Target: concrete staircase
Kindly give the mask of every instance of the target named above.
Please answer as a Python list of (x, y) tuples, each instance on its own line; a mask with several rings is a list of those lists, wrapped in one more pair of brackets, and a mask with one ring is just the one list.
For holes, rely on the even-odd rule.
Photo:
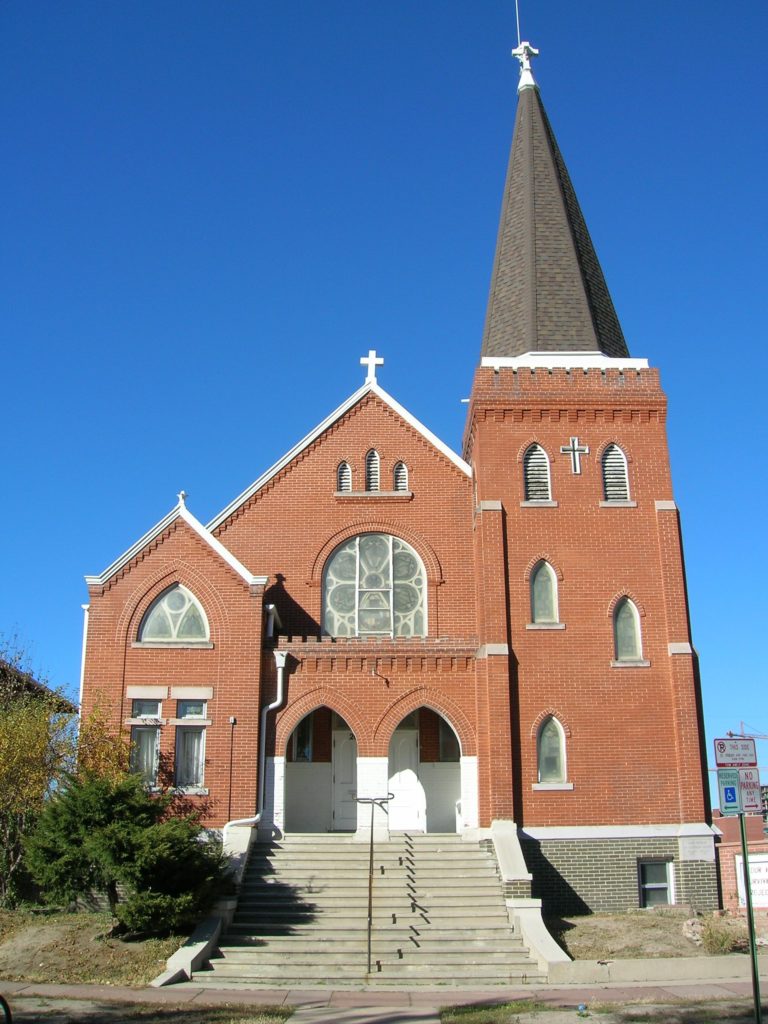
[(345, 837), (310, 834), (285, 837), (280, 842), (253, 847), (234, 918), (208, 968), (194, 975), (194, 982), (223, 988), (345, 986), (482, 986), (545, 981), (519, 937), (512, 933), (493, 854), (474, 843), (463, 842), (457, 835), (398, 835), (374, 848), (372, 959), (371, 974), (367, 973), (368, 845)]

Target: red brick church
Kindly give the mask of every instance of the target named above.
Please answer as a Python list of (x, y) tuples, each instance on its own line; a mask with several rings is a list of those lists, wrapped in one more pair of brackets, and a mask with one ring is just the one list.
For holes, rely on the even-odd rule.
[(707, 792), (697, 658), (692, 647), (678, 511), (674, 499), (665, 432), (666, 400), (657, 369), (630, 355), (602, 271), (530, 67), (531, 47), (522, 44), (518, 106), (485, 322), (461, 453), (453, 451), (380, 386), (382, 360), (372, 351), (362, 360), (363, 385), (205, 526), (193, 517), (181, 493), (176, 506), (100, 575), (89, 576), (82, 703), (85, 711), (99, 703), (131, 738), (133, 767), (151, 784), (170, 783), (202, 806), (208, 826), (224, 831), (228, 850), (243, 851), (253, 837), (297, 832), (369, 834), (371, 808), (357, 799), (388, 797), (375, 811), (375, 835), (384, 842), (391, 831), (451, 833), (506, 844), (509, 890), (542, 898), (550, 909), (614, 909), (670, 903), (716, 906), (717, 885)]

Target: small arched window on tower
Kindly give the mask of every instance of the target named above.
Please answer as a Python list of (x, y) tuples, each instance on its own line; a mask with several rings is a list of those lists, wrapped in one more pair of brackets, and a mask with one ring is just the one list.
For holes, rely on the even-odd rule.
[(610, 444), (605, 450), (602, 457), (602, 464), (604, 499), (608, 501), (629, 501), (628, 471), (626, 456), (620, 447), (615, 444)]
[(164, 591), (152, 604), (145, 615), (139, 629), (138, 638), (141, 643), (187, 645), (206, 643), (209, 639), (209, 631), (207, 619), (201, 606), (193, 594), (183, 585), (177, 584)]
[(537, 444), (532, 444), (526, 451), (523, 459), (524, 471), (524, 492), (526, 501), (549, 501), (551, 497), (549, 460), (543, 448)]
[(352, 475), (350, 466), (346, 461), (342, 461), (339, 465), (337, 471), (337, 492), (351, 492), (352, 488)]
[(537, 755), (538, 783), (553, 785), (565, 783), (566, 777), (565, 736), (562, 726), (554, 716), (549, 716), (542, 723), (538, 731), (537, 740)]
[(531, 622), (537, 624), (558, 623), (557, 580), (554, 571), (547, 561), (541, 560), (534, 568), (530, 580), (531, 618)]
[(393, 490), (397, 492), (408, 492), (408, 470), (404, 462), (400, 461), (395, 464), (393, 475)]
[(624, 597), (616, 605), (613, 616), (615, 656), (616, 662), (641, 662), (643, 657), (639, 614), (635, 605), (628, 597)]
[(365, 487), (366, 491), (373, 492), (380, 490), (380, 458), (378, 453), (372, 449), (367, 454), (365, 458)]

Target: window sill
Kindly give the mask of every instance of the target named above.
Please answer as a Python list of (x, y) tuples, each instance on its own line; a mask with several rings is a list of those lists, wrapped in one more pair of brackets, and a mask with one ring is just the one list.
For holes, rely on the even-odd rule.
[(379, 490), (377, 491), (338, 491), (334, 492), (334, 497), (340, 499), (372, 499), (379, 498), (409, 500), (413, 498), (413, 491), (389, 491)]
[(553, 500), (525, 500), (520, 502), (520, 507), (539, 508), (554, 508), (558, 507), (558, 502)]
[(173, 641), (166, 642), (154, 641), (134, 641), (130, 644), (132, 648), (160, 649), (214, 649), (214, 643), (207, 641), (189, 641), (185, 642)]
[(648, 660), (637, 659), (639, 660), (632, 660), (620, 661), (612, 660), (609, 665), (613, 668), (649, 668), (652, 663)]
[(603, 508), (622, 507), (633, 508), (637, 507), (637, 503), (632, 500), (601, 500), (599, 503), (599, 507)]
[(572, 791), (574, 787), (573, 783), (534, 783), (531, 788), (535, 791)]
[(554, 622), (552, 623), (530, 623), (526, 624), (526, 630), (538, 631), (565, 630), (566, 626), (565, 623), (559, 622)]
[(183, 727), (193, 726), (200, 727), (204, 727), (212, 725), (212, 720), (207, 718), (190, 718), (172, 718), (168, 720), (168, 724), (172, 726)]
[(209, 789), (204, 787), (190, 786), (180, 786), (173, 789), (174, 793), (186, 796), (209, 796)]
[(138, 726), (157, 727), (167, 725), (167, 720), (163, 718), (152, 718), (148, 717), (144, 718), (139, 717), (137, 718), (126, 718), (123, 723), (127, 726)]

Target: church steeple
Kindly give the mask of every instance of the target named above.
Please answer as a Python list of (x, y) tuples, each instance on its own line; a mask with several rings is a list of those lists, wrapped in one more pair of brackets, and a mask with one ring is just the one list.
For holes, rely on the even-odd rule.
[(513, 53), (521, 62), (518, 108), (502, 206), (482, 348), (482, 357), (517, 357), (529, 352), (599, 352), (610, 357), (627, 357), (629, 352), (588, 230), (531, 70), (530, 58), (539, 52), (524, 41)]

